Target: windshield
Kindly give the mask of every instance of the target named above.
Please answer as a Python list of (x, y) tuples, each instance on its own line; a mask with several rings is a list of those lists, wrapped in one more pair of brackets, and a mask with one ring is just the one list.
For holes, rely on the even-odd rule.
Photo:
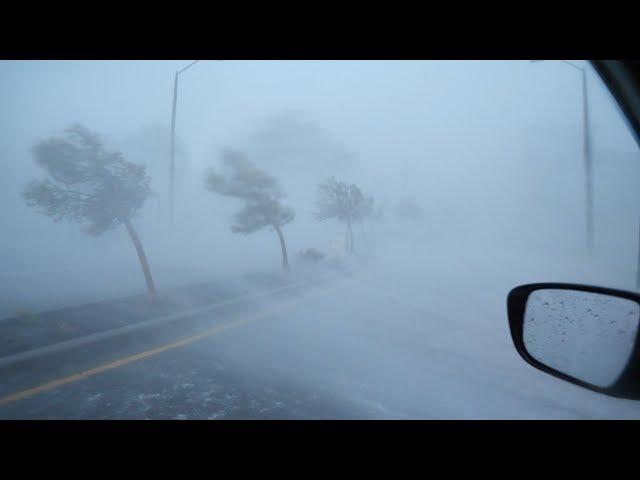
[(546, 281), (584, 283), (636, 291), (639, 285), (640, 153), (620, 111), (593, 68), (586, 61), (4, 61), (0, 62), (0, 152), (5, 170), (0, 177), (0, 204), (4, 226), (0, 244), (0, 419), (311, 419), (640, 418), (640, 403), (606, 397), (550, 377), (522, 362), (511, 342), (505, 307), (506, 294), (518, 284)]

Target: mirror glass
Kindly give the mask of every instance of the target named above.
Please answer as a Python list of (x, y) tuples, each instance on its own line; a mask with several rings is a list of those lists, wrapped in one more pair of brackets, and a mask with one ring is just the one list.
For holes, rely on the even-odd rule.
[(525, 347), (529, 354), (540, 362), (554, 369), (583, 381), (599, 387), (607, 387), (613, 385), (625, 368), (635, 343), (640, 315), (640, 306), (636, 302), (626, 299), (597, 293), (560, 289), (542, 289), (531, 293), (527, 301), (523, 329), (523, 338)]

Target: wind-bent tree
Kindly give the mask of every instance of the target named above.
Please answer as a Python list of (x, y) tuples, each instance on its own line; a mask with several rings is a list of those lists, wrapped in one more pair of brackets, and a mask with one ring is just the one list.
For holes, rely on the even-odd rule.
[(346, 224), (346, 246), (347, 252), (355, 253), (353, 238), (352, 223), (361, 221), (367, 216), (372, 215), (373, 211), (373, 198), (365, 196), (359, 188), (353, 184), (349, 185), (346, 183), (337, 181), (333, 176), (322, 183), (318, 185), (318, 197), (316, 203), (316, 209), (315, 216), (320, 221), (335, 218)]
[(148, 291), (155, 295), (155, 288), (149, 265), (141, 242), (131, 222), (150, 194), (149, 178), (144, 167), (125, 160), (120, 152), (106, 150), (97, 134), (82, 126), (76, 125), (65, 130), (63, 135), (49, 138), (36, 143), (32, 150), (36, 162), (48, 175), (47, 179), (29, 182), (23, 193), (26, 203), (57, 222), (64, 220), (84, 224), (86, 233), (92, 236), (98, 236), (123, 224), (135, 247), (144, 275)]
[(221, 195), (240, 199), (244, 201), (244, 207), (234, 215), (235, 224), (231, 226), (232, 233), (249, 234), (255, 232), (265, 227), (272, 227), (279, 237), (282, 254), (282, 266), (287, 271), (289, 267), (287, 250), (282, 227), (292, 221), (295, 216), (293, 209), (284, 205), (280, 202), (285, 196), (276, 178), (261, 170), (251, 163), (243, 153), (235, 150), (228, 149), (223, 152), (223, 165), (228, 170), (227, 175), (211, 171), (207, 173), (205, 180), (205, 189)]

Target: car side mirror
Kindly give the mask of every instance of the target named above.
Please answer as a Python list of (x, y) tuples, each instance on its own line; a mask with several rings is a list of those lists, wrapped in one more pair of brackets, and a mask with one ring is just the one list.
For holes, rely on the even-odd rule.
[(517, 351), (526, 362), (538, 369), (579, 386), (611, 396), (629, 399), (640, 399), (640, 346), (638, 342), (638, 327), (640, 323), (640, 295), (624, 291), (590, 286), (558, 283), (539, 283), (518, 286), (508, 294), (507, 305), (511, 335)]

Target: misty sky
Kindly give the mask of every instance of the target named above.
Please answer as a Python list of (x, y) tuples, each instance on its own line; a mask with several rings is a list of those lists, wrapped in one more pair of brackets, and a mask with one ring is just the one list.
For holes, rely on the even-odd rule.
[[(29, 149), (34, 142), (78, 122), (101, 134), (108, 145), (130, 153), (148, 166), (156, 196), (149, 201), (138, 222), (153, 268), (176, 283), (191, 281), (196, 265), (202, 277), (208, 275), (205, 264), (219, 274), (277, 264), (278, 246), (270, 231), (239, 239), (229, 232), (229, 218), (239, 205), (204, 191), (202, 181), (205, 170), (220, 163), (219, 152), (224, 145), (250, 149), (250, 138), (275, 118), (288, 112), (301, 112), (353, 155), (352, 162), (339, 167), (301, 158), (297, 165), (279, 163), (279, 158), (260, 158), (260, 165), (280, 179), (298, 216), (285, 230), (292, 252), (311, 247), (328, 250), (331, 239), (343, 231), (339, 224), (319, 225), (312, 217), (315, 184), (330, 175), (358, 183), (381, 204), (391, 207), (401, 198), (411, 195), (425, 208), (429, 220), (421, 228), (456, 237), (484, 239), (494, 248), (549, 249), (574, 249), (584, 231), (581, 88), (579, 72), (559, 62), (497, 61), (201, 61), (181, 75), (177, 117), (179, 145), (178, 224), (179, 251), (168, 246), (166, 220), (168, 149), (160, 142), (138, 140), (147, 132), (169, 132), (174, 72), (190, 61), (0, 61), (0, 154), (6, 169), (0, 177), (0, 198), (5, 222), (0, 247), (4, 283), (20, 290), (20, 298), (28, 301), (31, 278), (62, 268), (68, 269), (68, 284), (107, 275), (108, 269), (132, 263), (132, 250), (123, 232), (115, 231), (95, 240), (84, 235), (76, 225), (54, 223), (25, 206), (20, 193), (29, 180), (44, 176), (35, 166)], [(637, 145), (596, 73), (588, 66), (590, 108), (596, 179), (596, 226), (600, 251), (614, 264), (630, 268), (635, 261), (640, 210), (640, 158)], [(15, 301), (2, 309), (18, 308)], [(398, 225), (397, 230), (417, 228)]]

